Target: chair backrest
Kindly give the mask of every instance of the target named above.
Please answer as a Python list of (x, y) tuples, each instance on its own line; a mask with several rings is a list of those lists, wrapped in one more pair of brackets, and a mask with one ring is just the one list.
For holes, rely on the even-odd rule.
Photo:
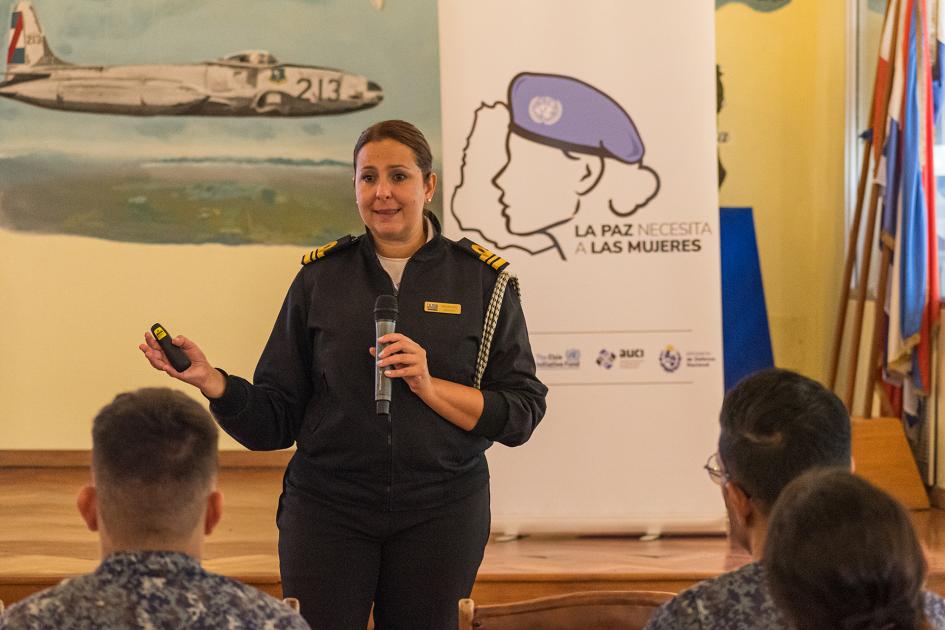
[(286, 604), (296, 612), (299, 613), (300, 611), (300, 603), (298, 599), (294, 597), (287, 597), (282, 600)]
[(546, 597), (513, 603), (477, 606), (472, 599), (462, 599), (459, 604), (459, 630), (522, 630), (540, 628), (544, 630), (642, 630), (656, 608), (673, 597), (674, 593), (651, 591), (589, 591)]

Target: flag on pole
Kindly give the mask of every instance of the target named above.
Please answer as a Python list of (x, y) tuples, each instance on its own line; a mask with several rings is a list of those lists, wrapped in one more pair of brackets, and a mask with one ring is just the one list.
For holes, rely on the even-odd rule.
[[(941, 82), (933, 83), (931, 56), (933, 44), (930, 34), (930, 14), (927, 0), (900, 0), (896, 17), (894, 44), (889, 59), (893, 75), (887, 111), (886, 135), (878, 180), (885, 187), (883, 198), (882, 243), (893, 251), (888, 289), (886, 345), (885, 354), (886, 370), (911, 380), (908, 392), (929, 393), (931, 385), (932, 346), (933, 333), (937, 325), (939, 296), (934, 197), (934, 174), (932, 152), (934, 128), (934, 102), (942, 103), (934, 95)], [(916, 408), (906, 400), (907, 411)], [(941, 8), (936, 5), (936, 19)], [(884, 25), (884, 46), (887, 31)]]
[(877, 64), (872, 109), (872, 118), (870, 122), (870, 131), (873, 135), (872, 141), (873, 157), (873, 162), (878, 182), (881, 184), (885, 183), (886, 162), (884, 160), (887, 122), (889, 114), (890, 92), (892, 88), (893, 71), (896, 49), (897, 27), (900, 8), (900, 0), (891, 0), (887, 6), (880, 44), (880, 50)]
[(898, 203), (901, 179), (901, 125), (906, 73), (904, 55), (910, 0), (896, 0), (887, 17), (887, 27), (893, 27), (889, 60), (892, 73), (891, 87), (886, 105), (885, 138), (881, 162), (877, 164), (877, 181), (883, 186), (881, 232), (881, 245), (893, 253), (886, 295), (886, 327), (884, 355), (884, 378), (896, 386), (901, 384), (901, 365), (899, 370), (894, 369), (896, 362), (903, 354), (898, 335), (891, 333), (900, 329), (899, 252), (896, 243), (898, 228), (899, 207)]
[[(936, 119), (934, 106), (935, 94), (932, 70), (934, 57), (939, 43), (933, 38), (931, 27), (938, 22), (941, 3), (934, 0), (921, 0), (921, 9), (917, 25), (922, 27), (921, 38), (922, 45), (916, 51), (922, 55), (922, 89), (919, 104), (924, 110), (920, 113), (922, 146), (921, 159), (921, 179), (924, 196), (926, 255), (925, 269), (926, 273), (924, 304), (919, 334), (918, 351), (913, 356), (913, 383), (925, 394), (931, 394), (932, 388), (934, 342), (940, 315), (940, 286), (938, 270), (938, 253), (935, 204), (934, 144)], [(935, 20), (929, 9), (929, 5), (935, 5)]]
[(945, 51), (945, 8), (943, 0), (935, 0), (934, 19), (934, 33), (932, 39), (934, 47), (934, 60), (932, 66), (933, 104), (933, 110), (934, 121), (936, 128), (940, 124), (943, 98), (943, 84), (945, 84), (945, 64), (943, 58)]

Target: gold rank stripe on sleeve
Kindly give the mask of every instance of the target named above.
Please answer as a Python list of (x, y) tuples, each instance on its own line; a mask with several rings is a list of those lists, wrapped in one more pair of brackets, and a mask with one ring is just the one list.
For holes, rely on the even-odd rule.
[(430, 313), (453, 314), (461, 314), (462, 310), (461, 304), (426, 301), (424, 303), (424, 311)]
[(457, 243), (463, 250), (477, 258), (497, 271), (501, 271), (510, 264), (507, 260), (495, 254), (486, 248), (466, 238), (464, 238), (457, 242)]
[(333, 253), (345, 248), (356, 241), (358, 237), (352, 237), (350, 234), (339, 239), (332, 241), (313, 250), (302, 256), (301, 265), (307, 265), (323, 258), (330, 253)]

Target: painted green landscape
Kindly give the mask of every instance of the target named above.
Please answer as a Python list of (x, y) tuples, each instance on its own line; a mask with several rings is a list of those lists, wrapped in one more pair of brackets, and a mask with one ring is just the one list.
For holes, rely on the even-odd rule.
[(20, 232), (70, 234), (120, 241), (146, 243), (176, 243), (271, 244), (309, 246), (320, 244), (343, 234), (364, 231), (354, 204), (351, 165), (329, 160), (316, 161), (279, 159), (200, 158), (175, 158), (156, 160), (98, 160), (86, 157), (76, 158), (62, 155), (36, 154), (16, 157), (0, 157), (0, 226)]

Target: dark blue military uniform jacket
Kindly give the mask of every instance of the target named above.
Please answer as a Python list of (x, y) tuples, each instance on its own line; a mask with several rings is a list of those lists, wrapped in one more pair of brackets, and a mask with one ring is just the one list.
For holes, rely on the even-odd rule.
[[(382, 510), (402, 510), (440, 506), (473, 493), (489, 481), (484, 451), (495, 441), (512, 446), (526, 442), (544, 414), (547, 388), (535, 377), (535, 365), (518, 294), (510, 286), (505, 295), (481, 386), (485, 410), (472, 431), (466, 432), (437, 415), (399, 379), (393, 379), (390, 421), (376, 414), (374, 396), (374, 361), (367, 350), (376, 343), (373, 310), (377, 295), (396, 293), (391, 280), (378, 261), (370, 233), (314, 251), (293, 282), (255, 372), (253, 384), (229, 374), (225, 395), (210, 405), (222, 427), (240, 443), (254, 450), (282, 449), (297, 443), (298, 449), (287, 471), (286, 482), (316, 497)], [(412, 256), (405, 268), (397, 296), (399, 307), (397, 329), (426, 349), (430, 375), (472, 387), (485, 314), (498, 274), (483, 256), (442, 236), (434, 219), (436, 235)], [(427, 302), (460, 306), (460, 314), (424, 307)]]

